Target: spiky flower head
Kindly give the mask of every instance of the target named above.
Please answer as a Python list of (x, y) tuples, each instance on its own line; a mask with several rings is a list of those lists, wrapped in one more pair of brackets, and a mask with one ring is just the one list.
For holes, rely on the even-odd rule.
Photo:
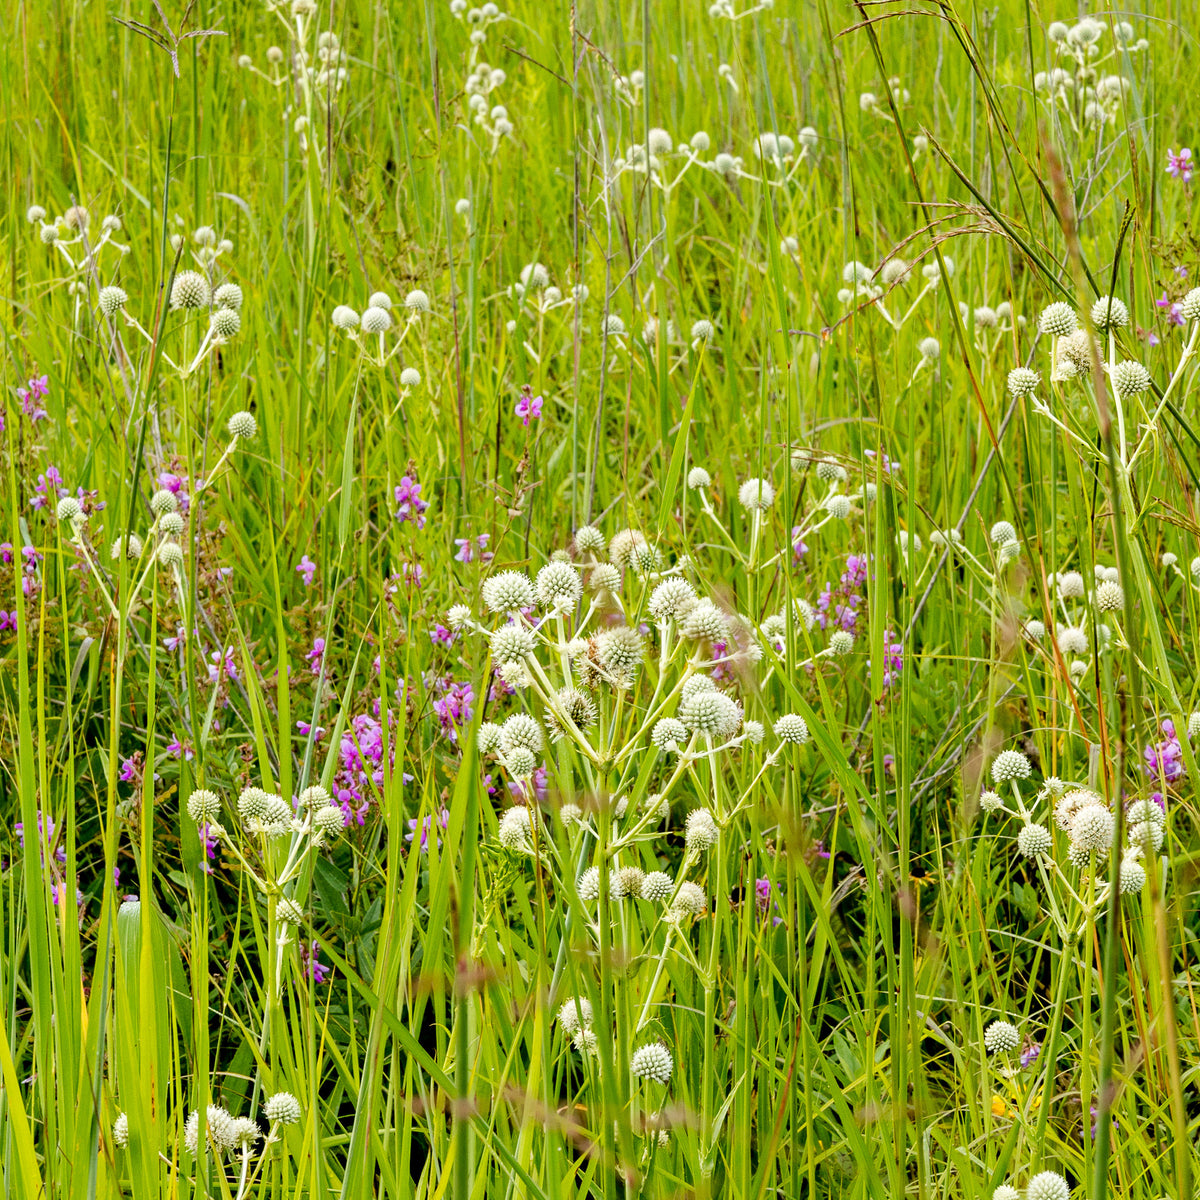
[(540, 570), (536, 578), (536, 592), (538, 601), (545, 607), (564, 610), (573, 608), (582, 594), (582, 582), (578, 571), (567, 563), (559, 562), (550, 562)]
[(497, 629), (491, 636), (490, 645), (493, 661), (499, 663), (521, 662), (535, 652), (535, 642), (532, 633), (522, 625), (510, 624)]
[(1104, 296), (1097, 300), (1093, 305), (1091, 311), (1092, 322), (1096, 329), (1101, 332), (1114, 331), (1128, 325), (1130, 317), (1128, 309), (1124, 302), (1114, 297)]
[(160, 544), (157, 551), (157, 561), (163, 566), (169, 568), (177, 568), (183, 566), (184, 556), (182, 549), (176, 542), (167, 541)]
[(775, 735), (780, 741), (800, 745), (805, 744), (810, 738), (809, 730), (804, 718), (797, 714), (785, 714), (777, 719), (773, 727)]
[(640, 532), (632, 529), (627, 529), (619, 532), (614, 536), (609, 545), (609, 556), (612, 563), (623, 570), (631, 565), (635, 548), (648, 545), (646, 537)]
[(741, 710), (732, 698), (719, 691), (704, 691), (684, 700), (679, 707), (678, 718), (689, 731), (710, 739), (732, 736), (741, 725)]
[(1034, 369), (1023, 367), (1016, 367), (1008, 373), (1007, 386), (1011, 395), (1015, 397), (1021, 397), (1033, 394), (1040, 384), (1040, 376)]
[(289, 1092), (277, 1092), (270, 1096), (265, 1103), (263, 1110), (264, 1115), (269, 1122), (290, 1125), (298, 1123), (303, 1115), (299, 1100)]
[(187, 814), (192, 821), (198, 824), (213, 822), (220, 814), (221, 808), (220, 798), (213, 791), (206, 789), (196, 789), (189, 796), (186, 807)]
[(600, 563), (592, 570), (588, 578), (588, 587), (591, 592), (600, 595), (617, 595), (621, 590), (622, 577), (620, 569), (611, 563)]
[(213, 296), (214, 305), (222, 309), (241, 310), (244, 298), (242, 289), (237, 283), (228, 282), (216, 287)]
[(486, 757), (494, 753), (500, 749), (503, 737), (503, 732), (499, 724), (491, 722), (485, 722), (480, 725), (477, 735), (477, 748), (480, 755)]
[(1156, 821), (1148, 820), (1130, 824), (1128, 831), (1128, 838), (1130, 845), (1156, 853), (1160, 850), (1165, 839), (1165, 829), (1163, 824)]
[(1112, 372), (1113, 386), (1122, 397), (1141, 394), (1150, 390), (1152, 386), (1151, 376), (1143, 365), (1131, 360), (1125, 360), (1116, 364)]
[[(233, 1147), (233, 1118), (227, 1110), (217, 1105), (208, 1105), (206, 1111), (207, 1140), (217, 1153), (221, 1153)], [(185, 1124), (184, 1139), (187, 1150), (193, 1157), (197, 1155), (199, 1139), (199, 1111), (193, 1110)]]
[(823, 507), (832, 519), (844, 520), (849, 517), (851, 509), (851, 502), (848, 496), (841, 493), (832, 493), (825, 498)]
[(694, 607), (697, 601), (695, 590), (686, 580), (677, 577), (665, 580), (657, 585), (650, 597), (648, 607), (650, 614), (659, 622), (673, 619), (677, 621)]
[(237, 805), (239, 815), (243, 821), (262, 820), (267, 814), (274, 797), (263, 789), (256, 786), (248, 786), (240, 793)]
[(304, 788), (299, 795), (299, 803), (302, 809), (311, 812), (315, 812), (332, 804), (333, 800), (328, 790), (320, 784), (315, 784)]
[(210, 302), (210, 291), (207, 279), (197, 271), (188, 270), (177, 273), (172, 284), (170, 299), (170, 306), (173, 310), (207, 308)]
[(934, 362), (940, 357), (940, 344), (939, 340), (931, 336), (921, 340), (918, 346), (919, 351), (923, 359), (928, 362)]
[[(498, 838), (502, 846), (513, 852), (533, 854), (536, 825), (536, 819), (532, 809), (522, 805), (517, 805), (505, 811), (498, 823)], [(514, 751), (515, 755), (528, 755), (527, 751)]]
[(686, 745), (688, 738), (687, 730), (681, 721), (674, 718), (664, 718), (657, 722), (651, 733), (651, 741), (654, 746), (661, 751), (667, 750), (672, 743), (679, 747)]
[(712, 642), (723, 641), (728, 637), (729, 629), (728, 621), (724, 613), (710, 600), (706, 598), (698, 601), (689, 611), (683, 621), (682, 632), (684, 637), (695, 640), (703, 640)]
[(405, 296), (404, 307), (412, 312), (427, 313), (431, 311), (431, 304), (428, 296), (422, 289), (413, 289)]
[(313, 824), (315, 829), (326, 838), (334, 837), (342, 833), (345, 828), (345, 816), (339, 806), (331, 805), (317, 810), (313, 817)]
[(1017, 533), (1012, 523), (1002, 519), (992, 525), (989, 534), (990, 539), (993, 545), (1000, 546), (1017, 539)]
[(1030, 1181), (1026, 1191), (1026, 1200), (1069, 1200), (1070, 1190), (1064, 1178), (1055, 1172), (1043, 1171), (1033, 1177)]
[(159, 520), (159, 527), (162, 534), (175, 537), (182, 534), (185, 528), (185, 522), (183, 516), (177, 512), (164, 514)]
[(569, 719), (576, 729), (585, 730), (596, 722), (598, 714), (596, 704), (588, 694), (576, 688), (565, 688), (558, 691), (555, 697), (556, 711), (546, 711), (545, 722), (553, 740), (557, 740), (565, 734), (559, 714)]
[(1050, 833), (1043, 825), (1031, 822), (1026, 824), (1019, 832), (1017, 840), (1020, 853), (1027, 857), (1034, 857), (1041, 854), (1049, 854), (1052, 844), (1052, 837)]
[(816, 466), (816, 472), (818, 479), (827, 482), (844, 482), (847, 477), (847, 472), (840, 464), (832, 460), (826, 459), (818, 462)]
[(232, 308), (217, 308), (210, 314), (210, 326), (214, 336), (226, 341), (233, 337), (240, 331), (241, 321), (239, 312)]
[(854, 635), (847, 630), (836, 630), (829, 638), (829, 649), (834, 656), (845, 656), (852, 652), (855, 642)]
[(346, 305), (337, 305), (331, 315), (331, 321), (335, 328), (346, 330), (358, 329), (360, 322), (360, 316), (354, 309)]
[(501, 727), (499, 748), (506, 755), (516, 748), (522, 748), (536, 755), (541, 752), (543, 745), (542, 729), (538, 722), (525, 713), (514, 713), (507, 718)]
[(1021, 1041), (1020, 1030), (1010, 1022), (1002, 1020), (992, 1021), (984, 1033), (984, 1045), (988, 1052), (992, 1054), (1012, 1051), (1018, 1048)]
[(1182, 316), (1189, 321), (1200, 319), (1200, 287), (1190, 289), (1183, 299), (1180, 306)]
[(40, 238), (43, 244), (47, 245), (51, 245), (58, 241), (61, 236), (57, 227), (53, 225), (44, 225), (40, 230)]
[(1061, 652), (1065, 655), (1077, 655), (1086, 654), (1088, 649), (1088, 639), (1086, 631), (1082, 627), (1070, 626), (1064, 626), (1059, 631), (1057, 638), (1057, 644)]
[(250, 412), (242, 411), (233, 414), (227, 423), (227, 430), (231, 437), (246, 440), (253, 439), (257, 433), (257, 420)]
[(679, 915), (700, 915), (708, 910), (708, 899), (703, 890), (696, 884), (688, 881), (681, 884), (672, 906), (675, 913)]
[(1063, 599), (1081, 598), (1085, 595), (1086, 589), (1082, 573), (1075, 571), (1061, 572), (1057, 577), (1057, 588), (1059, 597)]
[(73, 522), (79, 520), (83, 517), (83, 510), (79, 500), (70, 495), (59, 500), (56, 507), (56, 515), (58, 520), (64, 522)]
[(1144, 866), (1138, 859), (1127, 856), (1121, 859), (1118, 875), (1119, 890), (1122, 895), (1134, 894), (1141, 891), (1147, 882), (1147, 874)]
[(700, 490), (710, 488), (712, 481), (709, 473), (704, 467), (693, 467), (689, 472), (687, 476), (687, 487), (692, 490)]
[(670, 897), (674, 891), (674, 884), (669, 875), (661, 871), (653, 871), (646, 874), (643, 878), (639, 894), (643, 900), (653, 903), (658, 903), (664, 901)]
[(129, 1138), (129, 1126), (127, 1114), (123, 1112), (117, 1116), (112, 1128), (112, 1135), (114, 1144), (119, 1148), (123, 1148), (127, 1147)]
[(128, 301), (128, 295), (120, 286), (110, 285), (100, 289), (98, 296), (98, 302), (101, 312), (106, 316), (111, 317), (124, 308)]
[(278, 900), (276, 906), (276, 916), (279, 922), (287, 926), (298, 927), (303, 923), (304, 916), (302, 907), (291, 899), (284, 897)]
[(600, 891), (600, 869), (594, 866), (586, 869), (579, 877), (577, 883), (577, 892), (579, 899), (585, 903), (595, 902), (599, 897)]
[(1095, 590), (1095, 601), (1097, 609), (1102, 612), (1108, 612), (1120, 610), (1124, 604), (1124, 597), (1123, 590), (1118, 583), (1106, 580), (1097, 586)]
[(535, 595), (533, 585), (523, 572), (508, 570), (492, 576), (482, 584), (482, 596), (485, 604), (490, 611), (501, 614), (511, 613), (535, 605)]
[(591, 525), (586, 525), (579, 528), (576, 532), (574, 538), (576, 549), (581, 553), (597, 554), (603, 552), (606, 544), (604, 536), (599, 529)]
[(593, 1009), (590, 1001), (585, 998), (570, 998), (560, 1007), (557, 1018), (560, 1025), (568, 1036), (573, 1036), (581, 1028), (587, 1028), (591, 1026), (593, 1019)]
[(660, 1042), (653, 1042), (636, 1049), (630, 1060), (630, 1072), (633, 1076), (654, 1081), (666, 1085), (669, 1081), (673, 1066), (672, 1056), (666, 1046)]
[(636, 630), (623, 626), (606, 630), (596, 638), (597, 656), (601, 665), (606, 671), (615, 676), (626, 677), (636, 670), (643, 658), (645, 647), (642, 637)]
[(985, 790), (980, 797), (980, 807), (983, 812), (990, 814), (1000, 810), (1002, 806), (1002, 802), (1001, 798), (995, 791), (989, 790)]
[(114, 540), (110, 552), (110, 558), (114, 561), (119, 560), (123, 555), (134, 560), (138, 559), (142, 553), (143, 545), (142, 540), (136, 535), (130, 534), (126, 540), (125, 535), (120, 535)]
[(360, 326), (364, 333), (371, 334), (384, 334), (392, 327), (392, 318), (389, 312), (385, 309), (377, 307), (368, 307), (361, 316)]
[(992, 765), (991, 771), (993, 780), (998, 784), (1017, 779), (1029, 778), (1032, 769), (1029, 759), (1021, 752), (1014, 750), (1005, 750), (998, 754)]
[(712, 322), (703, 318), (697, 320), (692, 324), (690, 334), (693, 341), (708, 341), (714, 336), (715, 330)]
[(1078, 327), (1077, 314), (1071, 305), (1060, 301), (1051, 304), (1042, 311), (1038, 318), (1038, 326), (1041, 332), (1050, 336), (1065, 337), (1075, 332)]
[(707, 807), (699, 807), (689, 813), (685, 823), (685, 844), (688, 849), (702, 852), (708, 850), (718, 842), (719, 830), (712, 813)]
[(739, 502), (746, 511), (764, 511), (772, 506), (775, 498), (775, 492), (773, 486), (767, 479), (751, 478), (741, 484), (738, 495)]
[(1126, 815), (1128, 824), (1132, 826), (1141, 822), (1151, 822), (1161, 827), (1165, 826), (1166, 819), (1165, 814), (1153, 800), (1138, 800), (1130, 805)]
[(1114, 830), (1113, 814), (1100, 804), (1092, 804), (1080, 809), (1071, 822), (1069, 834), (1074, 845), (1087, 851), (1107, 852), (1112, 845)]
[(762, 743), (765, 737), (765, 728), (762, 722), (755, 720), (745, 720), (742, 726), (742, 734), (745, 739), (752, 744), (758, 744)]

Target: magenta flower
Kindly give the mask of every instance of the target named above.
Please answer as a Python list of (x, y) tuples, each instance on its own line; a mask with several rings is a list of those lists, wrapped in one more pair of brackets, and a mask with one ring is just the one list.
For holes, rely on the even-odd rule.
[(454, 632), (442, 624), (438, 623), (430, 633), (431, 641), (436, 645), (451, 646), (455, 640), (455, 636)]
[[(432, 814), (424, 817), (420, 824), (419, 851), (423, 853), (427, 852), (429, 836), (434, 827), (434, 818)], [(405, 841), (413, 842), (418, 830), (418, 822), (416, 818), (410, 818), (407, 822), (409, 831), (405, 836)], [(450, 814), (446, 808), (441, 808), (437, 821), (438, 831), (447, 829)], [(435, 839), (440, 850), (441, 846), (440, 837), (435, 835)]]
[(1166, 172), (1186, 184), (1190, 182), (1194, 169), (1194, 165), (1192, 161), (1192, 151), (1186, 147), (1182, 147), (1177, 153), (1172, 149), (1168, 149), (1168, 156)]
[(7, 630), (11, 630), (15, 632), (17, 629), (17, 615), (16, 611), (8, 612), (0, 609), (0, 632)]
[(525, 385), (515, 407), (515, 415), (521, 418), (523, 426), (528, 428), (531, 421), (541, 417), (543, 405), (543, 400), (541, 396), (534, 397), (530, 385)]
[(319, 672), (321, 668), (323, 655), (326, 645), (326, 640), (321, 637), (315, 637), (313, 643), (312, 648), (305, 656), (313, 672)]
[(299, 945), (302, 969), (314, 983), (320, 984), (325, 982), (327, 977), (333, 969), (319, 962), (319, 942), (314, 939), (309, 945), (302, 942)]
[(473, 541), (469, 538), (454, 538), (454, 544), (459, 548), (453, 558), (457, 561), (465, 564), (474, 561), (477, 547), (481, 563), (491, 561), (493, 556), (486, 548), (491, 536), (487, 534), (481, 534)]
[(1172, 301), (1164, 290), (1161, 297), (1155, 301), (1156, 307), (1169, 310), (1167, 315), (1169, 321), (1172, 325), (1181, 326), (1185, 324), (1181, 305), (1177, 302)]
[(295, 571), (301, 574), (306, 587), (312, 586), (317, 568), (316, 564), (310, 560), (306, 553), (304, 554), (299, 564), (295, 567)]
[(22, 411), (34, 423), (47, 418), (49, 413), (37, 403), (48, 395), (48, 377), (43, 375), (33, 377), (28, 380), (26, 388), (17, 388), (16, 393), (22, 403)]
[(394, 496), (398, 507), (394, 515), (395, 519), (400, 522), (411, 521), (419, 529), (423, 529), (425, 524), (424, 514), (430, 505), (420, 497), (421, 485), (406, 474), (394, 490)]

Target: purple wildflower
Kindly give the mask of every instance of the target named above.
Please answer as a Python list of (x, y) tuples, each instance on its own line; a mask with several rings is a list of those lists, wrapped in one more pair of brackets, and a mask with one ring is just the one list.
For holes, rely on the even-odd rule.
[(531, 385), (524, 385), (521, 394), (515, 406), (515, 415), (521, 418), (524, 427), (528, 428), (531, 421), (541, 417), (543, 405), (543, 400), (542, 396), (533, 397)]
[(1191, 148), (1183, 147), (1177, 152), (1172, 148), (1168, 148), (1166, 173), (1186, 184), (1190, 182), (1194, 169)]
[(310, 560), (306, 553), (304, 554), (299, 564), (295, 567), (295, 571), (301, 574), (305, 587), (311, 587), (313, 583), (317, 567), (315, 563)]
[[(434, 826), (434, 816), (430, 813), (420, 822), (419, 851), (423, 853), (427, 852), (429, 835)], [(418, 823), (417, 818), (410, 818), (407, 822), (409, 831), (405, 836), (406, 841), (413, 842), (417, 833)], [(449, 811), (443, 807), (437, 817), (437, 829), (443, 831), (448, 827)], [(440, 837), (435, 835), (435, 839), (440, 850), (441, 844)]]
[(409, 475), (405, 475), (393, 491), (397, 507), (394, 517), (398, 522), (411, 521), (419, 529), (423, 529), (425, 524), (424, 514), (430, 505), (420, 497), (421, 484), (412, 479)]

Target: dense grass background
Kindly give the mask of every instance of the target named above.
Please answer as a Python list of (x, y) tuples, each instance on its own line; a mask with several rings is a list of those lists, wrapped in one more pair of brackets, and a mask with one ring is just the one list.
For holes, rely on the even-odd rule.
[[(1081, 443), (1004, 390), (1012, 366), (1049, 367), (1035, 317), (1046, 303), (1116, 293), (1134, 314), (1117, 357), (1141, 360), (1163, 390), (1191, 332), (1168, 318), (1199, 272), (1192, 187), (1163, 173), (1167, 151), (1195, 139), (1196, 16), (1183, 1), (1092, 15), (1131, 23), (1149, 45), (1106, 60), (1130, 85), (1100, 130), (1033, 91), (1034, 74), (1058, 66), (1045, 26), (1084, 14), (1031, 6), (782, 4), (733, 19), (695, 5), (515, 4), (478, 45), (446, 4), (323, 3), (311, 17), (254, 4), (8, 3), (0, 13), (4, 464), (0, 645), (0, 1166), (6, 1195), (86, 1196), (981, 1196), (1053, 1169), (1089, 1198), (1195, 1195), (1200, 1069), (1195, 760), (1169, 789), (1145, 774), (1142, 751), (1198, 707), (1197, 591), (1185, 567), (1199, 551), (1196, 400), (1185, 368), (1128, 487), (1104, 461), (1110, 430), (1081, 390), (1061, 404)], [(872, 556), (853, 654), (812, 668), (802, 622), (736, 689), (750, 718), (803, 712), (815, 737), (764, 772), (731, 753), (715, 794), (751, 800), (692, 876), (712, 898), (677, 946), (632, 902), (590, 932), (569, 885), (497, 840), (507, 781), (475, 755), (473, 727), (523, 706), (523, 696), (491, 701), (487, 642), (430, 638), (452, 603), (474, 607), (489, 565), (456, 561), (456, 540), (486, 535), (495, 566), (538, 569), (586, 523), (643, 530), (672, 563), (688, 553), (697, 589), (757, 622), (835, 584), (851, 554)], [(1168, 838), (1145, 889), (1058, 934), (1038, 871), (1014, 850), (1015, 827), (978, 812), (988, 762), (1004, 747), (1029, 753), (1039, 781), (1052, 775), (1128, 799), (1166, 790)], [(231, 851), (209, 860), (182, 803), (201, 785), (233, 804), (245, 784), (291, 795), (334, 774), (355, 719), (389, 710), (384, 773), (345, 837), (307, 858), (294, 893), (328, 976), (312, 970)], [(106, 505), (87, 524), (114, 596), (127, 596), (142, 565), (110, 563), (107, 546), (126, 530), (145, 535), (159, 475), (209, 479), (241, 409), (259, 426), (188, 509), (184, 588), (154, 570), (135, 610), (115, 619), (63, 526), (31, 502), (50, 467)], [(1112, 645), (1072, 684), (1066, 658), (1021, 636), (1023, 621), (1067, 622), (1046, 575), (1118, 565), (1127, 598)], [(185, 380), (163, 360), (191, 361), (205, 324), (165, 306), (199, 225), (234, 243), (217, 271), (244, 289), (241, 331)], [(244, 1117), (285, 1089), (305, 1110), (239, 1184), (239, 1162), (185, 1151), (184, 1120), (211, 1100)], [(825, 484), (788, 466), (796, 447), (834, 458), (879, 500), (819, 529), (796, 562), (789, 535)], [(73, 275), (25, 211), (80, 205), (123, 222), (93, 274)], [(745, 161), (740, 176), (691, 165), (669, 189), (613, 168), (656, 127)], [(331, 107), (294, 85), (266, 52), (327, 29), (339, 37), (347, 76)], [(712, 472), (714, 510), (743, 553), (752, 536), (737, 484), (764, 475), (777, 487), (756, 570), (745, 570), (682, 481), (694, 464)], [(840, 303), (844, 264), (899, 255), (946, 272), (924, 298), (921, 273), (883, 299), (898, 332), (868, 302)], [(402, 347), (382, 369), (365, 360), (329, 317), (388, 292)], [(564, 751), (543, 804), (565, 862), (575, 853), (550, 815), (572, 789), (655, 791), (659, 765), (591, 777)], [(644, 1004), (676, 1064), (669, 1086), (636, 1082), (627, 1070)], [(489, 96), (513, 127), (498, 143), (472, 120), (463, 81), (481, 61), (506, 74)], [(641, 865), (674, 871), (684, 858), (682, 819), (708, 786), (698, 769)], [(581, 1057), (554, 1018), (571, 994), (594, 999), (600, 1054)], [(983, 1028), (1002, 1017), (1043, 1048), (1028, 1067), (986, 1055)], [(566, 296), (582, 282), (588, 299), (539, 311), (510, 288), (537, 261)], [(754, 138), (811, 126), (817, 139), (780, 171), (754, 156)], [(116, 282), (155, 344), (124, 328), (121, 354), (95, 296)], [(437, 710), (449, 681), (473, 686), (472, 715), (453, 740)], [(999, 570), (986, 530), (1003, 518), (1019, 532), (1021, 559)], [(430, 505), (423, 529), (392, 517), (405, 475)], [(45, 374), (47, 419), (32, 422), (15, 389)], [(448, 827), (422, 854), (403, 834), (445, 809)], [(928, 535), (955, 525), (974, 558), (945, 556)], [(1027, 321), (986, 329), (974, 310), (1004, 302)], [(545, 405), (527, 428), (513, 412), (525, 384)], [(637, 733), (652, 680), (612, 735)], [(415, 288), (432, 303), (410, 326), (400, 300)], [(779, 906), (766, 915), (748, 897), (769, 879)], [(903, 645), (904, 670), (883, 686), (892, 639)], [(1150, 424), (1154, 400), (1128, 414), (1131, 431)]]

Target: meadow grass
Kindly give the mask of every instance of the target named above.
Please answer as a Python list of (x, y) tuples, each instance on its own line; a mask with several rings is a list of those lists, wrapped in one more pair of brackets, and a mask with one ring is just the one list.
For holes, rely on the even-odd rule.
[(9, 0), (0, 15), (4, 404), (0, 584), (0, 1172), (6, 1197), (619, 1197), (1194, 1197), (1200, 1165), (1200, 1019), (1194, 738), (1200, 734), (1200, 483), (1193, 358), (1200, 316), (1190, 163), (1197, 18), (1183, 2), (1084, 13), (1017, 4), (619, 4), (155, 3)]

